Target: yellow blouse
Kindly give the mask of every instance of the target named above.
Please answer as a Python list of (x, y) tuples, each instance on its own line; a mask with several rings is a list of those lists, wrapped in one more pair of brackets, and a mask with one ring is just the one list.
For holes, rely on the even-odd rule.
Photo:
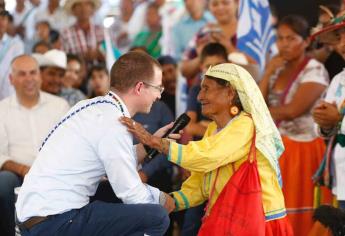
[[(235, 117), (228, 125), (217, 133), (217, 126), (215, 122), (210, 123), (202, 140), (189, 142), (188, 146), (171, 142), (169, 149), (169, 154), (168, 159), (172, 162), (190, 171), (191, 175), (183, 184), (180, 190), (172, 193), (176, 202), (176, 210), (181, 210), (199, 205), (208, 199), (215, 179), (217, 168), (220, 168), (216, 185), (210, 204), (211, 209), (225, 185), (233, 174), (232, 163), (234, 164), (236, 171), (242, 163), (247, 160), (254, 130), (254, 124), (251, 118), (243, 111), (239, 116)], [(263, 206), (267, 221), (284, 217), (286, 213), (283, 194), (275, 172), (266, 158), (257, 150), (257, 161), (262, 190)]]

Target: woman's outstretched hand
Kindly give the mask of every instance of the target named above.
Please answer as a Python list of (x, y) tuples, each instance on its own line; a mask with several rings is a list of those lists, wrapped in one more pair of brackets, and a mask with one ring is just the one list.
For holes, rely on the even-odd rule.
[[(172, 128), (174, 123), (172, 122), (165, 126), (159, 129), (152, 135), (147, 131), (144, 128), (141, 124), (128, 117), (120, 117), (120, 122), (126, 126), (129, 132), (131, 132), (137, 139), (140, 143), (150, 146), (150, 142), (153, 137), (152, 136), (158, 137), (161, 138), (168, 130)], [(168, 138), (171, 139), (176, 140), (180, 139), (183, 132), (184, 131), (181, 131), (177, 134), (169, 134)]]
[(137, 139), (139, 142), (145, 145), (151, 146), (152, 136), (148, 131), (146, 131), (144, 127), (139, 123), (130, 118), (124, 116), (120, 118), (120, 122), (126, 126), (128, 131), (132, 133)]

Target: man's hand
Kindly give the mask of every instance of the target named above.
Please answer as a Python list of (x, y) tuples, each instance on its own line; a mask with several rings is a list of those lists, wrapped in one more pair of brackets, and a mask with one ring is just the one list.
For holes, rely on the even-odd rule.
[(29, 172), (30, 168), (30, 167), (10, 160), (4, 163), (0, 169), (3, 170), (11, 171), (11, 172), (15, 173), (20, 176), (24, 178), (27, 173)]
[(314, 120), (321, 128), (326, 129), (331, 129), (333, 128), (341, 121), (342, 117), (338, 110), (338, 109), (335, 103), (330, 103), (323, 101), (315, 107), (312, 113)]
[(174, 198), (169, 195), (166, 193), (164, 193), (166, 198), (166, 201), (163, 207), (170, 213), (171, 212), (175, 209), (176, 205), (175, 207), (175, 202)]

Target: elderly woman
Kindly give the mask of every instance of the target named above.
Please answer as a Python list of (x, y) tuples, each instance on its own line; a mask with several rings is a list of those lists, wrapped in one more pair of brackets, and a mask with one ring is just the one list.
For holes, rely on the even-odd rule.
[[(168, 155), (168, 160), (192, 172), (191, 176), (183, 183), (181, 190), (172, 193), (176, 204), (176, 210), (180, 210), (195, 206), (209, 200), (208, 208), (205, 214), (212, 216), (214, 207), (217, 207), (218, 200), (225, 194), (228, 184), (248, 159), (249, 153), (255, 152), (259, 181), (261, 186), (260, 195), (261, 201), (254, 210), (262, 210), (263, 232), (256, 235), (291, 235), (291, 229), (286, 217), (284, 198), (279, 184), (280, 174), (277, 160), (284, 149), (281, 139), (267, 108), (264, 100), (255, 82), (249, 73), (241, 67), (230, 63), (215, 65), (208, 69), (201, 84), (201, 90), (198, 97), (202, 105), (202, 113), (212, 120), (208, 127), (202, 140), (190, 142), (186, 145), (177, 144), (168, 140), (154, 137), (144, 130), (141, 126), (125, 116), (122, 121), (135, 136), (143, 143)], [(252, 223), (251, 212), (247, 212), (243, 217), (244, 223)], [(259, 226), (254, 223), (253, 227), (259, 230)], [(237, 207), (237, 202), (230, 202)], [(229, 220), (230, 225), (235, 221)], [(250, 182), (250, 178), (245, 181)], [(245, 233), (240, 235), (250, 235)]]
[(288, 216), (294, 230), (295, 235), (307, 235), (312, 226), (312, 220), (314, 193), (314, 186), (312, 177), (321, 161), (325, 148), (323, 140), (319, 138), (314, 130), (313, 121), (311, 111), (327, 87), (329, 80), (327, 72), (324, 66), (319, 62), (314, 59), (310, 59), (306, 54), (306, 49), (308, 45), (309, 29), (308, 23), (300, 16), (291, 15), (285, 17), (278, 23), (277, 34), (277, 43), (279, 55), (272, 59), (267, 66), (262, 80), (260, 83), (260, 88), (267, 103), (273, 119), (275, 120), (283, 139), (285, 150), (279, 161), (282, 170), (283, 186), (283, 192), (285, 197)]

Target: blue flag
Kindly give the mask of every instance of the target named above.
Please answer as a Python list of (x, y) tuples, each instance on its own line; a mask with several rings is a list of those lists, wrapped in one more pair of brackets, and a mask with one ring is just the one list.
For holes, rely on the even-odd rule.
[(237, 28), (237, 47), (240, 51), (245, 53), (255, 59), (259, 65), (262, 72), (264, 68), (266, 63), (266, 59), (277, 53), (277, 49), (275, 44), (276, 40), (276, 36), (275, 31), (272, 25), (272, 18), (269, 6), (268, 0), (240, 0), (239, 13), (239, 17), (238, 26), (242, 26)]

